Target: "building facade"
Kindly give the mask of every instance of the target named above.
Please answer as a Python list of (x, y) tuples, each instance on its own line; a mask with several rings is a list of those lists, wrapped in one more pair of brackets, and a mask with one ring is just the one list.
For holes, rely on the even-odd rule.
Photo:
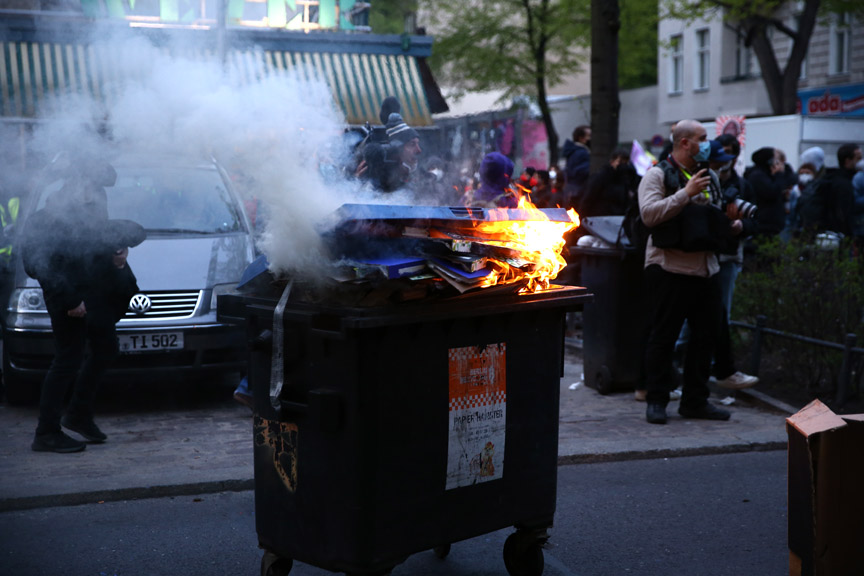
[[(661, 20), (658, 31), (661, 48), (658, 54), (658, 122), (668, 125), (681, 118), (693, 118), (707, 122), (719, 116), (734, 115), (752, 118), (774, 115), (772, 110), (756, 56), (732, 28), (723, 23), (719, 16), (710, 20), (700, 20), (690, 23), (679, 20)], [(816, 23), (798, 85), (799, 111), (802, 115), (864, 117), (864, 29), (848, 15), (830, 15), (826, 22)], [(791, 38), (776, 32), (771, 38), (781, 69), (785, 67), (792, 45)], [(786, 26), (795, 29), (801, 3), (787, 2), (778, 16)]]

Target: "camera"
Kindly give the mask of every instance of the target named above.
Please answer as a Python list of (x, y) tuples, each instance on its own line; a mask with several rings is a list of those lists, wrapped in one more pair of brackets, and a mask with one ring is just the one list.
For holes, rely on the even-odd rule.
[(741, 218), (751, 218), (755, 217), (757, 210), (757, 206), (745, 200), (739, 198), (735, 198), (734, 202), (738, 209), (739, 214)]
[(737, 187), (731, 186), (723, 191), (723, 197), (724, 207), (730, 203), (734, 203), (737, 207), (740, 218), (751, 218), (755, 217), (757, 209), (756, 205), (738, 197), (739, 191)]

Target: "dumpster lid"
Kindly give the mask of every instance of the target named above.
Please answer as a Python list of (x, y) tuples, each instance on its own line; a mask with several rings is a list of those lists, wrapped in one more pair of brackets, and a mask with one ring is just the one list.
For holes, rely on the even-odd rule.
[(581, 225), (590, 235), (598, 238), (611, 247), (627, 248), (632, 247), (629, 239), (625, 233), (623, 227), (624, 216), (612, 215), (614, 216), (606, 216), (586, 217), (581, 219)]

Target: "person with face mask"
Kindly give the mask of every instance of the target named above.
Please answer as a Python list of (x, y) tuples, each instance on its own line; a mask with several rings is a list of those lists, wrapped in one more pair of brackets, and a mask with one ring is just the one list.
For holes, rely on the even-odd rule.
[(817, 183), (816, 175), (817, 171), (816, 167), (811, 163), (807, 162), (800, 165), (797, 172), (797, 182), (790, 191), (789, 206), (789, 213), (787, 219), (787, 225), (785, 233), (786, 237), (790, 238), (799, 234), (803, 225), (801, 210), (801, 198), (804, 197), (806, 202), (812, 195)]
[(650, 424), (665, 424), (667, 420), (666, 408), (678, 379), (673, 366), (674, 347), (685, 319), (690, 327), (690, 342), (685, 355), (682, 392), (678, 413), (685, 418), (729, 420), (730, 412), (711, 403), (708, 385), (712, 359), (723, 313), (716, 250), (710, 243), (700, 246), (669, 243), (660, 234), (662, 226), (676, 223), (680, 229), (707, 224), (707, 240), (716, 235), (718, 249), (724, 241), (741, 233), (743, 226), (733, 202), (723, 211), (719, 179), (714, 171), (699, 166), (709, 160), (711, 149), (704, 126), (693, 120), (682, 120), (675, 126), (673, 151), (667, 159), (647, 171), (638, 188), (639, 210), (642, 221), (651, 233), (647, 242), (644, 274), (650, 331), (645, 349), (646, 419)]
[(784, 229), (786, 222), (786, 209), (785, 205), (787, 184), (784, 164), (778, 159), (774, 147), (764, 147), (755, 151), (751, 157), (754, 166), (747, 174), (747, 180), (753, 189), (754, 201), (758, 209), (757, 216), (757, 235), (768, 237), (778, 235)]

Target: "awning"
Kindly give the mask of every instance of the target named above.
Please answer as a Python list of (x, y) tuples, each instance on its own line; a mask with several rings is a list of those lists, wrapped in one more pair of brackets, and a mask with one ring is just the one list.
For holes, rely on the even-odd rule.
[[(364, 123), (379, 124), (378, 114), (382, 100), (391, 94), (401, 102), (403, 118), (412, 126), (432, 125), (429, 102), (422, 77), (419, 59), (411, 55), (393, 54), (266, 50), (228, 51), (228, 65), (244, 82), (254, 82), (263, 75), (280, 74), (287, 70), (298, 69), (307, 77), (325, 81), (330, 88), (335, 102), (344, 112), (348, 124), (359, 125)], [(0, 43), (0, 115), (7, 117), (34, 117), (41, 112), (62, 105), (52, 98), (68, 92), (79, 94), (110, 103), (112, 89), (134, 74), (135, 70), (127, 70), (114, 52), (91, 45), (20, 41)], [(209, 60), (216, 58), (212, 50), (191, 54), (192, 59)]]

